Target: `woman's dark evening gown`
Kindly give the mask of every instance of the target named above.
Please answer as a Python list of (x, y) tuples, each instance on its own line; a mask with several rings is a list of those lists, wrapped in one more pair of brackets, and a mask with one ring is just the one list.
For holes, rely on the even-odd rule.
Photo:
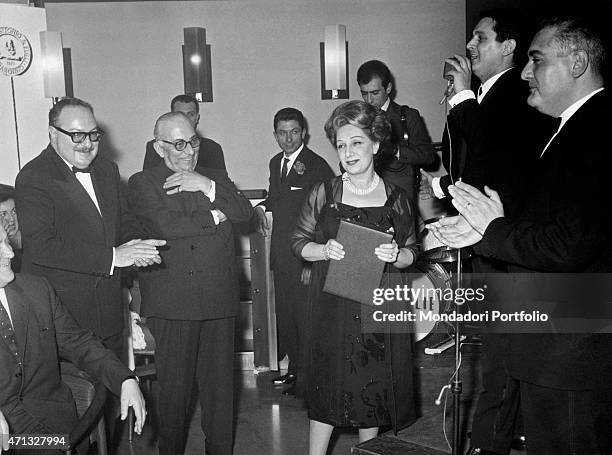
[[(397, 430), (410, 424), (416, 419), (413, 390), (411, 334), (371, 333), (361, 333), (362, 304), (322, 292), (329, 261), (318, 261), (313, 263), (308, 299), (309, 311), (306, 369), (298, 374), (298, 390), (305, 393), (309, 412), (309, 418), (335, 426), (361, 428), (391, 426)], [(388, 200), (384, 206), (356, 208), (342, 203), (342, 180), (338, 177), (314, 187), (305, 204), (293, 237), (294, 252), (299, 253), (305, 244), (312, 240), (323, 244), (330, 238), (335, 238), (341, 218), (352, 220), (376, 229), (387, 231), (393, 227), (395, 241), (400, 245), (414, 243), (414, 222), (409, 204), (403, 190), (385, 182)], [(381, 287), (394, 286), (401, 283), (401, 273), (391, 265), (386, 265)]]

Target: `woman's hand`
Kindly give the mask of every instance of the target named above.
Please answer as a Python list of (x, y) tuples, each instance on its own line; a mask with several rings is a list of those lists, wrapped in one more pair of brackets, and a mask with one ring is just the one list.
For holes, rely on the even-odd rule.
[(384, 262), (390, 263), (394, 263), (397, 261), (400, 250), (394, 239), (392, 243), (384, 244), (379, 245), (379, 247), (375, 248), (374, 252), (378, 259)]
[(323, 260), (329, 260), (331, 259), (336, 260), (340, 260), (344, 258), (345, 254), (343, 247), (340, 243), (333, 239), (329, 239), (324, 245), (320, 245), (321, 247), (321, 254)]

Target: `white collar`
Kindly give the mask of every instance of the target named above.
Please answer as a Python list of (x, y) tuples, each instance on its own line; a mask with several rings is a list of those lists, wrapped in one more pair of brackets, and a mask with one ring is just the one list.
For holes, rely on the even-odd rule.
[(304, 147), (304, 146), (303, 142), (302, 144), (299, 149), (298, 149), (290, 155), (287, 157), (283, 152), (281, 159), (281, 172), (282, 170), (282, 166), (283, 160), (284, 158), (288, 158), (287, 166), (288, 172), (290, 171), (294, 163)]
[(482, 93), (480, 97), (480, 103), (482, 100), (498, 79), (504, 74), (513, 68), (514, 67), (511, 67), (489, 78), (488, 80), (481, 84), (482, 89)]
[(593, 91), (580, 99), (571, 105), (561, 113), (560, 118), (561, 116), (561, 123), (558, 130), (559, 132), (564, 125), (579, 109), (581, 107), (593, 96), (604, 89), (604, 87), (600, 87), (600, 88)]
[(392, 100), (388, 97), (385, 103), (381, 106), (381, 110), (385, 111), (385, 112), (387, 111), (391, 101)]

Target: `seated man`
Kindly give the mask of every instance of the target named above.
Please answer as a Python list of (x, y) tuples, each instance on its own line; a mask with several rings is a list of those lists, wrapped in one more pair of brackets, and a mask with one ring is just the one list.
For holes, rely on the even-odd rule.
[(5, 230), (8, 236), (8, 240), (15, 254), (15, 256), (12, 261), (12, 269), (18, 272), (20, 271), (22, 247), (21, 232), (19, 229), (19, 225), (15, 208), (14, 189), (11, 185), (0, 184), (0, 223)]
[[(68, 434), (77, 420), (75, 404), (70, 390), (60, 379), (59, 358), (68, 360), (95, 378), (101, 379), (105, 386), (121, 397), (121, 419), (125, 420), (129, 406), (134, 408), (136, 418), (135, 431), (140, 434), (146, 416), (145, 403), (134, 375), (90, 332), (80, 328), (63, 306), (46, 279), (29, 275), (15, 275), (10, 265), (14, 255), (5, 230), (0, 225), (0, 441), (0, 453), (8, 448), (8, 434)], [(32, 451), (37, 454), (62, 452), (38, 450)], [(20, 450), (20, 454), (25, 455), (29, 450)]]

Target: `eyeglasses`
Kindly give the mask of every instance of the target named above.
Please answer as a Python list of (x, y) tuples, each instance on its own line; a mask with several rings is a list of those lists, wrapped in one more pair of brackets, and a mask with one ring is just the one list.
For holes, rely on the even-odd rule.
[(104, 131), (100, 129), (97, 129), (93, 131), (87, 132), (79, 132), (81, 131), (73, 132), (67, 131), (63, 129), (56, 126), (52, 126), (57, 130), (66, 135), (70, 136), (73, 143), (82, 143), (88, 136), (91, 142), (99, 142), (104, 135)]
[(194, 136), (188, 141), (181, 139), (174, 141), (169, 141), (161, 139), (157, 139), (158, 141), (173, 145), (176, 150), (180, 152), (184, 150), (189, 143), (193, 149), (198, 149), (200, 146), (200, 139), (198, 136)]

